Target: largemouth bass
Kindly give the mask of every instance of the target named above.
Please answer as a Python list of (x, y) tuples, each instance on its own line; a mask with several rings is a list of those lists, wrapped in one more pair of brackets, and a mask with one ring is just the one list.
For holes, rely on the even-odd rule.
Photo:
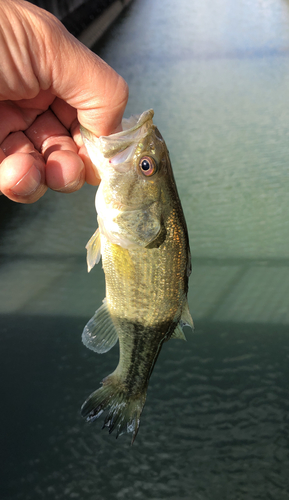
[(163, 343), (171, 338), (185, 339), (182, 327), (188, 325), (193, 326), (187, 303), (188, 280), (191, 272), (191, 262), (187, 229), (172, 170), (168, 152), (164, 140), (152, 120), (154, 112), (150, 110), (122, 122), (123, 131), (110, 136), (97, 138), (86, 129), (81, 129), (84, 142), (91, 160), (97, 167), (101, 180), (96, 196), (96, 210), (98, 214), (98, 228), (87, 244), (87, 260), (89, 272), (101, 257), (106, 281), (106, 299), (85, 327), (82, 336), (83, 343), (89, 348), (99, 353), (107, 352), (119, 339), (119, 362), (116, 370), (102, 381), (102, 387), (90, 395), (83, 405), (81, 412), (88, 422), (93, 421), (106, 410), (107, 412), (103, 427), (109, 427), (109, 434), (116, 428), (117, 436), (125, 431), (132, 432), (132, 444), (137, 435), (150, 377)]

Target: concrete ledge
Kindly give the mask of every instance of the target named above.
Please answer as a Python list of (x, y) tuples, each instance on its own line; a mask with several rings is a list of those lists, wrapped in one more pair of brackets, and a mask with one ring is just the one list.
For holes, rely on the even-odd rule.
[(116, 19), (120, 14), (128, 5), (132, 0), (117, 0), (112, 4), (91, 23), (88, 27), (83, 30), (77, 38), (85, 45), (90, 48), (99, 40)]

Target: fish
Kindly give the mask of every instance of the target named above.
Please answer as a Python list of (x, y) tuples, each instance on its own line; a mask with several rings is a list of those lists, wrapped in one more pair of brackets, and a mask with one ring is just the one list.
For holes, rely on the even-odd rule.
[(86, 245), (88, 272), (102, 259), (102, 266), (105, 274), (106, 298), (85, 327), (82, 334), (82, 340), (85, 346), (98, 353), (107, 353), (119, 340), (119, 362), (115, 370), (102, 381), (101, 387), (92, 393), (81, 407), (81, 413), (87, 422), (93, 422), (105, 412), (103, 428), (108, 427), (110, 435), (116, 428), (116, 437), (126, 432), (132, 433), (132, 444), (139, 430), (140, 419), (146, 399), (148, 383), (163, 344), (170, 339), (185, 339), (183, 326), (188, 325), (193, 329), (193, 321), (189, 311), (187, 298), (189, 277), (191, 273), (191, 259), (188, 232), (172, 169), (168, 150), (161, 134), (153, 122), (154, 111), (152, 109), (122, 120), (122, 131), (108, 136), (95, 137), (89, 130), (81, 127), (82, 138), (92, 163), (96, 166), (101, 179), (95, 198), (98, 227)]

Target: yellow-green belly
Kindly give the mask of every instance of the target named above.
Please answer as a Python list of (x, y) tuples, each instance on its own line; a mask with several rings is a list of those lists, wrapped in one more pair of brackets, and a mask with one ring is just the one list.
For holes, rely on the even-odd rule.
[(187, 265), (187, 253), (185, 236), (181, 228), (176, 224), (168, 224), (168, 228), (166, 238), (160, 247), (148, 249), (139, 247), (138, 249), (125, 249), (109, 242), (106, 238), (102, 245), (103, 251), (103, 266), (106, 278), (106, 295), (109, 309), (112, 315), (141, 323), (145, 326), (151, 327), (160, 322), (174, 321), (180, 314), (183, 303), (186, 297), (187, 285), (186, 269)]

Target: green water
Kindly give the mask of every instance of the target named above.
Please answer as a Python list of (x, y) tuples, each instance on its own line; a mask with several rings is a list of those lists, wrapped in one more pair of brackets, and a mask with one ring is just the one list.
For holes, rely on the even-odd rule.
[(97, 226), (94, 205), (95, 188), (87, 186), (73, 195), (62, 195), (50, 192), (34, 206), (17, 206), (7, 202), (1, 224), (0, 268), (1, 400), (1, 500), (63, 499), (98, 500), (140, 499), (207, 500), (287, 500), (289, 496), (288, 390), (289, 362), (289, 143), (288, 139), (289, 79), (289, 3), (284, 0), (222, 0), (198, 2), (194, 0), (135, 0), (94, 50), (128, 80), (130, 93), (126, 116), (154, 107), (155, 121), (167, 143), (190, 234), (193, 268), (190, 284), (189, 303), (196, 328), (195, 333), (186, 332), (188, 342), (172, 341), (165, 345), (152, 375), (139, 433), (133, 448), (127, 435), (117, 439), (101, 430), (101, 421), (89, 427), (80, 417), (79, 408), (86, 397), (117, 364), (119, 347), (101, 356), (87, 350), (80, 340), (82, 328), (104, 298), (104, 278), (100, 265), (87, 275), (84, 246)]

